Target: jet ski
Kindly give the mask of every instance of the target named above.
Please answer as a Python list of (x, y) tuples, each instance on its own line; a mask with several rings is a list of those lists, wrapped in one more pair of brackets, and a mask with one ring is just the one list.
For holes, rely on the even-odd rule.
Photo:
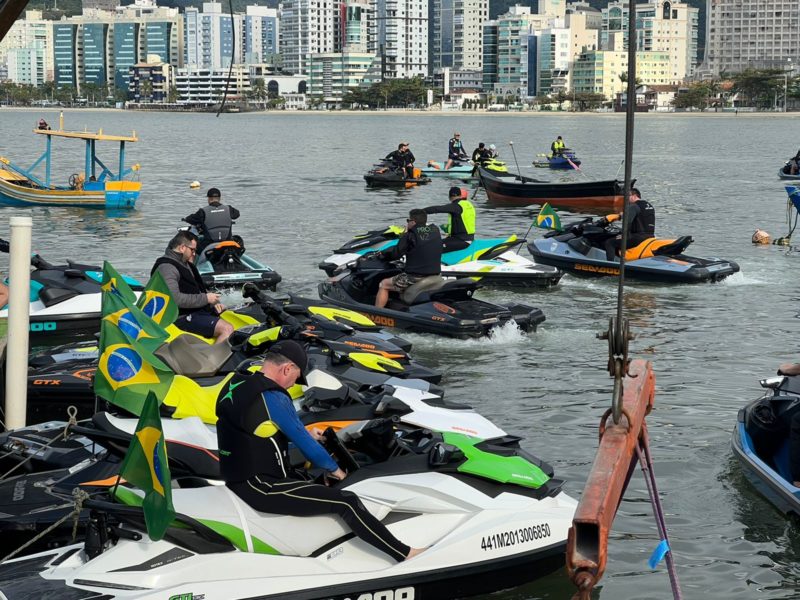
[[(66, 265), (53, 265), (38, 255), (31, 257), (31, 264), (34, 268), (30, 274), (30, 343), (34, 345), (49, 343), (55, 339), (71, 338), (90, 335), (99, 330), (101, 307), (101, 295), (102, 267), (81, 264), (68, 259)], [(126, 281), (135, 292), (143, 291), (143, 287), (137, 280), (125, 277)], [(8, 306), (0, 309), (0, 319), (8, 319)]]
[(427, 184), (432, 180), (428, 177), (423, 175), (420, 169), (414, 168), (414, 177), (408, 178), (402, 170), (396, 169), (389, 161), (383, 160), (363, 176), (368, 187), (385, 187), (408, 188), (423, 184)]
[[(137, 425), (136, 418), (123, 418), (101, 411), (88, 420), (71, 427), (69, 436), (51, 446), (54, 460), (48, 460), (41, 453), (42, 441), (36, 433), (63, 430), (66, 423), (51, 423), (10, 432), (18, 442), (17, 455), (30, 459), (21, 475), (0, 482), (0, 501), (4, 508), (0, 515), (0, 549), (4, 554), (13, 550), (36, 533), (43, 530), (72, 510), (69, 501), (74, 488), (97, 492), (114, 485), (119, 465)], [(302, 421), (308, 427), (358, 430), (361, 424), (377, 419), (390, 420), (395, 431), (422, 430), (459, 433), (485, 438), (506, 436), (505, 432), (467, 406), (446, 401), (432, 394), (408, 388), (387, 386), (360, 395), (317, 369), (309, 373), (309, 386), (295, 403)], [(180, 487), (196, 486), (198, 478), (219, 479), (217, 438), (214, 430), (194, 416), (179, 420), (163, 419), (162, 423), (168, 447), (168, 458), (172, 475)], [(45, 541), (51, 547), (72, 543), (72, 522), (68, 521)], [(306, 461), (300, 454), (293, 454), (293, 461), (299, 465)], [(81, 528), (89, 515), (85, 510), (80, 519)], [(38, 546), (27, 553), (44, 549)]]
[(446, 280), (440, 277), (425, 278), (410, 287), (399, 297), (391, 297), (386, 307), (378, 308), (373, 306), (380, 281), (403, 272), (399, 264), (386, 261), (373, 252), (337, 268), (328, 281), (319, 284), (319, 296), (327, 302), (361, 312), (380, 325), (422, 333), (432, 333), (458, 338), (473, 338), (488, 335), (495, 327), (500, 327), (513, 320), (523, 331), (533, 331), (546, 318), (540, 309), (520, 304), (498, 305), (475, 299), (472, 295), (479, 286), (476, 282), (468, 279)]
[(302, 518), (256, 512), (221, 485), (173, 489), (171, 498), (177, 515), (161, 541), (153, 541), (147, 536), (139, 490), (120, 486), (113, 502), (99, 499), (86, 502), (92, 513), (84, 542), (0, 564), (0, 593), (11, 600), (17, 597), (153, 598), (194, 597), (237, 599), (259, 597), (276, 599), (413, 598), (456, 598), (503, 589), (536, 579), (562, 567), (567, 535), (577, 502), (562, 491), (563, 481), (554, 478), (553, 467), (519, 448), (519, 438), (506, 436), (490, 439), (416, 429), (396, 430), (389, 419), (377, 419), (334, 434), (331, 428), (325, 434), (329, 451), (348, 467), (349, 476), (337, 486), (358, 494), (365, 506), (399, 538), (426, 551), (414, 560), (397, 563), (352, 535), (339, 519), (328, 515)]
[(795, 486), (790, 467), (789, 440), (791, 421), (800, 409), (800, 376), (786, 376), (781, 375), (760, 380), (760, 385), (768, 391), (739, 410), (732, 436), (732, 448), (747, 478), (764, 497), (784, 513), (800, 516), (800, 488)]
[(581, 161), (573, 150), (565, 148), (560, 155), (553, 156), (552, 154), (541, 154), (538, 156), (543, 157), (543, 160), (534, 160), (532, 164), (536, 167), (556, 169), (565, 169), (569, 170), (574, 169), (581, 165)]
[(472, 179), (477, 177), (474, 171), (474, 166), (469, 162), (461, 162), (455, 161), (449, 169), (443, 168), (448, 162), (439, 163), (435, 161), (428, 161), (426, 167), (420, 169), (423, 176), (430, 177), (445, 177), (464, 180)]
[[(485, 287), (546, 288), (557, 284), (563, 273), (554, 267), (536, 264), (518, 253), (519, 246), (525, 242), (513, 235), (506, 238), (478, 238), (472, 241), (467, 248), (442, 254), (442, 277), (447, 278), (472, 278)], [(381, 251), (393, 247), (404, 231), (402, 227), (391, 226), (385, 229), (375, 230), (357, 236), (334, 251), (334, 254), (319, 265), (329, 276), (339, 267), (369, 252)]]
[[(604, 219), (593, 220), (588, 218), (559, 231), (549, 231), (541, 238), (528, 243), (528, 249), (537, 263), (551, 265), (577, 276), (586, 277), (616, 277), (619, 273), (619, 259), (607, 261), (604, 244), (607, 239), (620, 235), (619, 226), (605, 224)], [(700, 258), (684, 255), (683, 252), (693, 240), (689, 235), (672, 240), (651, 238), (626, 251), (625, 279), (659, 283), (694, 283), (719, 281), (739, 271), (739, 266), (734, 262), (716, 258)]]

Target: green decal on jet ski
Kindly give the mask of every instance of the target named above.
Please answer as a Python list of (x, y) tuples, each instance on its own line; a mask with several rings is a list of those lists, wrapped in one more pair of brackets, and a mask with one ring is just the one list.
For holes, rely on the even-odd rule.
[(520, 456), (503, 456), (484, 451), (475, 446), (485, 440), (461, 434), (451, 433), (443, 433), (443, 439), (445, 443), (455, 446), (464, 454), (466, 461), (458, 467), (458, 471), (482, 477), (503, 483), (510, 483), (531, 488), (539, 488), (549, 480), (548, 476), (537, 466)]
[(255, 348), (267, 342), (272, 342), (277, 340), (280, 332), (281, 327), (274, 327), (252, 334), (247, 341), (248, 345)]
[(399, 235), (397, 236), (402, 235), (405, 231), (403, 227), (398, 226), (394, 225), (390, 225), (384, 232), (385, 233), (390, 234), (388, 233)]
[(310, 313), (324, 317), (332, 321), (337, 321), (341, 318), (362, 326), (374, 326), (373, 322), (361, 314), (350, 310), (332, 307), (310, 306), (308, 309)]
[(404, 371), (402, 366), (398, 361), (375, 354), (369, 353), (353, 352), (348, 355), (351, 360), (369, 369), (381, 372), (386, 372), (390, 370), (397, 372)]

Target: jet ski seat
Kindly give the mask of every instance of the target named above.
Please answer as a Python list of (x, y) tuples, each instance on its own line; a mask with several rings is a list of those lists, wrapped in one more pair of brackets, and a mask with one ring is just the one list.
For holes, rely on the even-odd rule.
[(630, 261), (652, 257), (656, 255), (680, 255), (693, 241), (692, 236), (683, 236), (673, 240), (666, 239), (652, 238), (647, 239), (638, 245), (627, 250), (625, 254), (626, 261)]
[(155, 355), (164, 361), (175, 373), (189, 377), (214, 376), (230, 357), (232, 353), (230, 345), (226, 343), (220, 344), (209, 344), (196, 336), (183, 334), (177, 337), (167, 344), (164, 344), (155, 351)]
[(401, 300), (408, 305), (413, 305), (415, 301), (423, 292), (432, 293), (442, 288), (445, 284), (445, 280), (439, 275), (424, 277), (409, 287), (401, 293)]
[[(339, 538), (349, 534), (351, 529), (340, 519), (332, 515), (295, 517), (256, 511), (223, 485), (198, 488), (173, 489), (173, 504), (176, 511), (200, 521), (226, 538), (241, 551), (268, 554), (279, 554), (289, 556), (309, 556), (319, 549)], [(390, 511), (389, 507), (362, 500), (367, 509), (379, 519), (383, 519)]]

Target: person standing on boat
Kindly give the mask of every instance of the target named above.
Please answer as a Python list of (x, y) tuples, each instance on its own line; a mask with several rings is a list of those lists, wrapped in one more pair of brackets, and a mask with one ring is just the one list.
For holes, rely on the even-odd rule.
[[(631, 187), (628, 210), (630, 214), (627, 245), (628, 248), (633, 248), (647, 239), (655, 237), (655, 209), (650, 203), (642, 199), (639, 190)], [(606, 260), (615, 262), (618, 252), (621, 248), (621, 235), (605, 241)], [(600, 221), (606, 224), (622, 218), (622, 213), (609, 215)]]
[(391, 291), (402, 292), (410, 286), (427, 277), (441, 275), (442, 240), (438, 228), (432, 224), (428, 224), (426, 211), (419, 209), (412, 209), (409, 214), (406, 231), (402, 234), (394, 247), (377, 253), (387, 260), (397, 260), (405, 255), (405, 263), (404, 272), (390, 278), (383, 279), (380, 283), (375, 302), (375, 307), (382, 308), (386, 306)]
[(556, 140), (552, 142), (551, 147), (551, 157), (559, 157), (563, 156), (563, 153), (566, 147), (561, 136), (558, 136)]
[(310, 482), (305, 473), (294, 469), (289, 459), (290, 442), (313, 464), (326, 472), (326, 480), (342, 481), (348, 475), (333, 459), (319, 442), (324, 436), (318, 429), (307, 430), (299, 418), (287, 390), (298, 382), (304, 383), (308, 362), (305, 348), (295, 341), (285, 340), (273, 345), (265, 356), (261, 369), (254, 373), (242, 374), (237, 372), (220, 393), (216, 403), (217, 429), (221, 473), (227, 487), (254, 509), (260, 512), (301, 517), (330, 514), (339, 516), (358, 537), (398, 562), (411, 558), (421, 551), (401, 542), (376, 518), (366, 508), (355, 493)]
[(448, 146), (448, 160), (445, 167), (445, 170), (449, 169), (453, 166), (454, 162), (461, 162), (466, 161), (469, 159), (463, 147), (460, 137), (460, 133), (455, 132), (453, 136), (449, 141)]
[(448, 204), (424, 208), (425, 214), (449, 214), (448, 224), (441, 227), (448, 234), (443, 243), (443, 252), (450, 252), (467, 248), (474, 239), (476, 228), (476, 212), (474, 206), (466, 197), (465, 190), (455, 186), (450, 188)]
[(199, 252), (209, 244), (232, 239), (232, 222), (240, 217), (240, 212), (234, 207), (221, 204), (221, 191), (217, 188), (210, 188), (207, 193), (208, 205), (201, 208), (196, 212), (186, 217), (182, 220), (195, 227), (202, 235), (200, 239)]
[(205, 337), (215, 338), (215, 343), (223, 343), (233, 332), (232, 325), (218, 316), (226, 308), (220, 302), (220, 294), (208, 292), (194, 264), (198, 246), (198, 238), (192, 232), (180, 231), (169, 243), (164, 255), (156, 260), (150, 275), (156, 271), (160, 272), (171, 294), (179, 309), (179, 317), (174, 323), (179, 329)]
[(385, 157), (385, 160), (389, 160), (395, 169), (403, 173), (404, 177), (408, 179), (414, 179), (414, 167), (415, 157), (410, 151), (408, 142), (402, 142), (398, 145), (398, 149), (392, 152)]

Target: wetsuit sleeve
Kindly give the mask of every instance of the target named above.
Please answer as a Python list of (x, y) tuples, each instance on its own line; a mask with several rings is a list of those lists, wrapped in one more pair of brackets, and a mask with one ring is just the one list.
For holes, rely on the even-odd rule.
[(409, 150), (408, 154), (407, 163), (409, 165), (414, 163), (415, 162), (415, 158), (412, 152)]
[(458, 203), (452, 202), (445, 205), (434, 206), (428, 207), (423, 209), (426, 214), (437, 214), (442, 213), (455, 215), (459, 215), (462, 210)]
[(318, 442), (311, 436), (297, 416), (294, 408), (288, 396), (278, 392), (268, 391), (262, 393), (263, 398), (271, 419), (284, 435), (301, 451), (304, 456), (316, 466), (330, 472), (338, 470), (338, 465)]
[(208, 305), (208, 300), (206, 294), (187, 294), (180, 291), (178, 283), (180, 275), (176, 267), (167, 263), (162, 263), (157, 267), (157, 271), (160, 272), (172, 296), (179, 308), (188, 309), (202, 308)]
[(5, 240), (0, 238), (0, 252), (9, 253), (10, 249), (10, 245), (8, 241)]
[(240, 216), (240, 211), (237, 209), (231, 206), (229, 206), (230, 210), (230, 215), (233, 220), (238, 219)]
[(192, 225), (198, 226), (204, 223), (205, 214), (201, 208), (198, 211), (184, 218), (184, 221)]
[(629, 221), (628, 222), (628, 228), (629, 232), (632, 232), (634, 225), (635, 221), (640, 213), (640, 207), (635, 204), (630, 204), (628, 207), (629, 214), (628, 217)]
[(396, 245), (386, 250), (382, 251), (383, 256), (388, 260), (396, 260), (406, 255), (409, 249), (408, 234), (402, 234)]

